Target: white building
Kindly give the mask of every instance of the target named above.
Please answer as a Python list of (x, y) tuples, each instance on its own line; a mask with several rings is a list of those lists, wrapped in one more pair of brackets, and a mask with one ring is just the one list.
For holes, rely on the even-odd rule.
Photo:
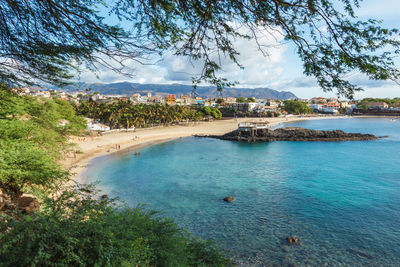
[(258, 103), (254, 102), (247, 103), (247, 102), (245, 103), (232, 103), (232, 107), (238, 110), (239, 111), (252, 111), (256, 109), (259, 105)]
[(137, 94), (133, 94), (130, 98), (131, 101), (134, 102), (138, 102), (141, 96), (140, 94), (136, 93)]
[(87, 123), (86, 124), (88, 129), (92, 131), (109, 131), (110, 129), (110, 127), (103, 124), (97, 123), (91, 119), (86, 119)]
[(140, 96), (138, 100), (138, 103), (142, 103), (143, 104), (147, 103), (149, 99), (148, 96)]
[(322, 104), (309, 104), (309, 106), (308, 104), (309, 108), (313, 109), (315, 111), (321, 111), (323, 106)]

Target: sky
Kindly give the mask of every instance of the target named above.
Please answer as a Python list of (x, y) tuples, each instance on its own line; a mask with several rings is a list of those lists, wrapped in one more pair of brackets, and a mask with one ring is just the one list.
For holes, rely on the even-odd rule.
[[(286, 43), (282, 44), (282, 36), (275, 32), (270, 32), (260, 36), (262, 43), (269, 46), (268, 55), (264, 56), (258, 49), (254, 41), (244, 40), (238, 40), (233, 43), (240, 53), (239, 61), (245, 69), (241, 69), (228, 60), (222, 60), (222, 75), (230, 80), (240, 82), (236, 87), (265, 87), (281, 91), (291, 91), (300, 98), (310, 98), (315, 96), (332, 97), (336, 96), (335, 92), (324, 93), (318, 86), (313, 78), (304, 75), (301, 62), (296, 53), (294, 45)], [(91, 83), (107, 83), (127, 81), (137, 83), (152, 83), (169, 84), (173, 83), (190, 84), (193, 76), (200, 72), (201, 64), (190, 62), (187, 58), (175, 56), (170, 53), (166, 53), (160, 58), (154, 58), (151, 65), (141, 65), (133, 61), (127, 63), (134, 71), (134, 77), (127, 77), (105, 69), (101, 70), (96, 73), (85, 71), (79, 75), (79, 81)], [(390, 28), (400, 28), (400, 0), (363, 0), (357, 12), (360, 19), (366, 19), (371, 18), (383, 20), (383, 26)], [(367, 97), (400, 97), (400, 86), (392, 81), (373, 81), (357, 73), (350, 76), (353, 82), (362, 87), (364, 91), (355, 93), (355, 99)], [(400, 60), (397, 59), (398, 67), (400, 67)]]

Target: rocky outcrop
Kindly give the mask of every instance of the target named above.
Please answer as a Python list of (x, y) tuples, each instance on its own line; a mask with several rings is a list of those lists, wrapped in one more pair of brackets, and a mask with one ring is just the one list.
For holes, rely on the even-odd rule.
[(287, 238), (286, 236), (286, 241), (291, 245), (296, 245), (300, 243), (300, 239), (294, 236), (288, 236)]
[(6, 195), (4, 191), (0, 188), (0, 211), (2, 211), (6, 208), (7, 202), (9, 202), (10, 199), (9, 196)]
[(38, 211), (40, 206), (38, 201), (36, 197), (33, 195), (26, 194), (22, 194), (20, 197), (13, 199), (0, 188), (0, 211), (13, 210), (19, 210), (25, 213), (29, 213), (33, 212)]
[(347, 250), (349, 252), (355, 255), (363, 257), (367, 259), (370, 259), (371, 260), (375, 258), (371, 255), (367, 253), (360, 250), (353, 248), (351, 248)]
[(352, 133), (347, 133), (340, 130), (326, 131), (322, 131), (303, 128), (295, 127), (290, 127), (286, 128), (279, 128), (275, 130), (267, 129), (257, 129), (246, 131), (242, 131), (236, 130), (221, 136), (206, 136), (209, 137), (225, 140), (254, 142), (259, 141), (267, 142), (276, 141), (346, 141), (369, 140), (374, 140), (379, 139), (374, 135), (370, 134)]
[(235, 200), (235, 197), (231, 196), (227, 196), (229, 197), (225, 197), (223, 200), (226, 202), (231, 202)]
[(39, 209), (39, 203), (37, 199), (32, 195), (27, 195), (23, 194), (17, 201), (17, 208), (26, 213), (29, 213), (40, 210)]

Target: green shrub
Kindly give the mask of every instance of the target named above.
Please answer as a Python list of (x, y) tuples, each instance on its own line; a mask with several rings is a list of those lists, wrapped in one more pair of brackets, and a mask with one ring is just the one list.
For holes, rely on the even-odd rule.
[[(226, 266), (230, 263), (209, 243), (194, 238), (180, 228), (170, 220), (153, 211), (148, 211), (141, 208), (127, 208), (119, 206), (112, 200), (93, 200), (93, 187), (65, 188), (62, 184), (69, 178), (68, 173), (56, 162), (68, 147), (67, 134), (79, 134), (85, 127), (84, 119), (76, 115), (74, 110), (68, 102), (56, 99), (44, 99), (28, 97), (21, 97), (6, 91), (0, 91), (0, 188), (15, 199), (23, 193), (32, 192), (38, 197), (40, 204), (40, 211), (27, 214), (19, 213), (18, 209), (8, 207), (5, 211), (0, 211), (0, 266), (133, 266)], [(184, 109), (192, 119), (199, 120), (203, 117), (203, 113), (194, 109)], [(174, 114), (179, 114), (180, 108), (174, 105)], [(68, 124), (60, 124), (60, 120), (67, 120)]]
[(193, 238), (170, 220), (153, 211), (146, 211), (140, 207), (134, 208), (117, 208), (113, 200), (95, 200), (90, 196), (91, 189), (82, 188), (78, 190), (66, 190), (56, 199), (47, 199), (41, 211), (30, 215), (25, 215), (18, 220), (12, 218), (2, 219), (0, 223), (1, 234), (0, 259), (2, 266), (159, 266), (165, 267), (186, 266), (227, 266), (231, 264), (210, 243)]

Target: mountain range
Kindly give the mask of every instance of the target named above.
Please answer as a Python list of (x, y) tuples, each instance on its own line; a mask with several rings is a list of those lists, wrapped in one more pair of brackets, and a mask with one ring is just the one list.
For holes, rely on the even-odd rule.
[[(72, 86), (62, 89), (70, 92), (77, 91), (81, 91), (85, 88), (90, 88), (92, 92), (98, 92), (107, 95), (131, 95), (136, 93), (145, 94), (149, 92), (153, 94), (165, 94), (186, 95), (190, 95), (193, 88), (191, 85), (175, 84), (145, 84), (126, 82), (121, 82), (117, 83), (81, 83), (77, 86)], [(288, 91), (279, 91), (268, 88), (225, 88), (222, 93), (222, 97), (237, 97), (241, 96), (244, 97), (267, 98), (285, 100), (298, 98), (294, 94)], [(204, 98), (210, 97), (212, 98), (219, 97), (220, 95), (216, 88), (212, 86), (198, 86), (196, 92), (200, 96)]]

